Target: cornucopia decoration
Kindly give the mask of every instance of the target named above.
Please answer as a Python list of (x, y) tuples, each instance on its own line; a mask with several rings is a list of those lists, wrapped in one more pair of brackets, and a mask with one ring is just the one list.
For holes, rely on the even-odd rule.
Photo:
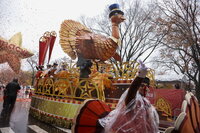
[(49, 49), (49, 53), (48, 60), (47, 64), (49, 64), (51, 57), (52, 52), (56, 38), (57, 36), (55, 31), (50, 31), (52, 32), (47, 31), (43, 34), (44, 35), (40, 37), (39, 42), (39, 61), (38, 65), (41, 66), (45, 65), (44, 64), (47, 52)]

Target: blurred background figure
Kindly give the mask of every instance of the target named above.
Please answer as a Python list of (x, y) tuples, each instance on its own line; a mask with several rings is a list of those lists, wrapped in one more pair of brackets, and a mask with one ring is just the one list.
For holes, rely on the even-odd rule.
[(177, 89), (180, 89), (180, 85), (177, 83), (173, 86)]
[(4, 102), (3, 109), (1, 113), (1, 116), (3, 116), (12, 112), (14, 106), (16, 101), (17, 95), (17, 93), (21, 88), (18, 82), (18, 79), (16, 78), (14, 78), (13, 81), (9, 82), (6, 86), (4, 94), (5, 98), (4, 97)]
[(29, 95), (30, 89), (26, 88), (25, 93), (25, 98), (29, 98)]

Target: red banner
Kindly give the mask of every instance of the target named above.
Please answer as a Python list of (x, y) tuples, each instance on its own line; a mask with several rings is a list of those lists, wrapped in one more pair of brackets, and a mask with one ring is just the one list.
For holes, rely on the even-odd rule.
[(180, 112), (182, 104), (183, 101), (186, 93), (185, 90), (181, 89), (156, 89), (150, 88), (150, 91), (148, 92), (146, 97), (150, 100), (150, 102), (158, 108), (162, 108), (162, 107), (158, 107), (159, 105), (159, 101), (161, 105), (162, 106), (163, 106), (163, 110), (165, 105), (165, 109), (170, 108), (171, 115), (178, 115), (178, 112)]

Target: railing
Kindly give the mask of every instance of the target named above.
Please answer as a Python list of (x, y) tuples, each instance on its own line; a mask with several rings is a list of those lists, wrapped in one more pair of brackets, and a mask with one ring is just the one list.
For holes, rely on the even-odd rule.
[[(94, 64), (91, 69), (92, 73), (90, 74), (90, 78), (86, 79), (80, 79), (79, 76), (79, 69), (74, 65), (69, 65), (67, 68), (67, 74), (65, 75), (60, 74), (61, 76), (58, 74), (53, 78), (48, 77), (37, 79), (35, 89), (35, 93), (37, 94), (49, 96), (65, 98), (78, 99), (87, 99), (94, 98), (98, 99), (105, 100), (105, 96), (104, 92), (105, 88), (110, 89), (116, 85), (112, 85), (112, 83), (116, 83), (116, 81), (125, 81), (124, 84), (127, 81), (131, 81), (132, 80), (136, 77), (136, 73), (138, 72), (138, 68), (139, 64), (136, 62), (132, 61), (129, 62), (125, 62), (121, 64), (98, 64), (98, 66), (99, 70), (97, 72), (97, 68)], [(155, 86), (154, 72), (151, 68), (146, 76), (149, 77), (151, 82), (151, 86)], [(110, 84), (111, 82), (111, 88), (107, 88), (109, 82)], [(112, 80), (110, 80), (110, 77), (112, 77)]]
[(158, 99), (155, 104), (155, 106), (157, 110), (162, 112), (166, 114), (166, 115), (171, 117), (172, 115), (171, 107), (169, 103), (163, 98), (158, 98)]
[(77, 79), (71, 78), (73, 79), (59, 78), (41, 78), (37, 80), (37, 83), (35, 89), (35, 93), (37, 94), (56, 97), (62, 98), (77, 99), (91, 99), (89, 98), (105, 100), (105, 97), (103, 89), (105, 89), (99, 86), (99, 80), (97, 84), (95, 81), (100, 79), (91, 80), (89, 79)]

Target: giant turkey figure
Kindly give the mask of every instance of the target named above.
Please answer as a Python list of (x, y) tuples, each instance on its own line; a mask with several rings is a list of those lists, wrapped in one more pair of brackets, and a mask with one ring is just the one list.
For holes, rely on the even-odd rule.
[(119, 28), (119, 24), (125, 20), (125, 19), (123, 15), (125, 14), (119, 9), (119, 5), (117, 4), (111, 4), (113, 5), (109, 6), (110, 11), (109, 18), (111, 19), (112, 27), (112, 36), (108, 37), (98, 34), (94, 33), (85, 26), (78, 22), (71, 20), (66, 20), (61, 24), (60, 35), (60, 43), (62, 48), (64, 52), (68, 54), (72, 59), (76, 59), (76, 57), (81, 58), (92, 60), (96, 60), (105, 61), (111, 58), (112, 56), (116, 61), (121, 61), (121, 60), (120, 56), (116, 53), (116, 50), (120, 44)]

